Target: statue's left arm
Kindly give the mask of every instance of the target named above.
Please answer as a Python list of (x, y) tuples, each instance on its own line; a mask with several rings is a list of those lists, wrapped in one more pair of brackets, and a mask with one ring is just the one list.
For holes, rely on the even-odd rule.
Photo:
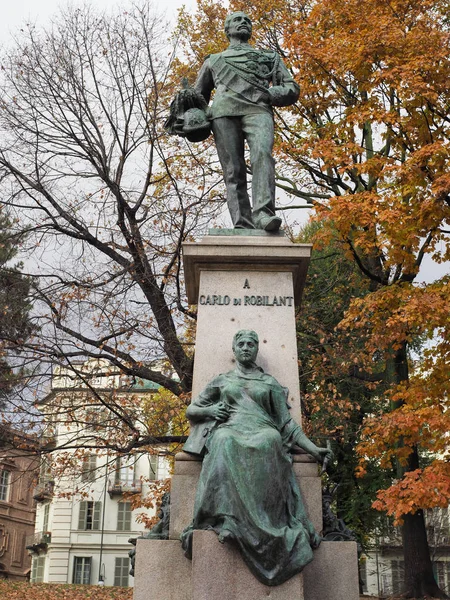
[(292, 105), (298, 100), (300, 89), (298, 84), (294, 80), (292, 76), (286, 67), (280, 59), (277, 66), (275, 76), (276, 80), (275, 84), (268, 91), (271, 98), (271, 102), (272, 106), (280, 107)]
[(289, 410), (289, 406), (287, 402), (287, 388), (283, 388), (276, 380), (273, 380), (275, 384), (272, 391), (273, 407), (276, 414), (276, 421), (278, 424), (283, 441), (284, 446), (291, 449), (296, 446), (300, 447), (306, 452), (315, 458), (318, 462), (323, 463), (326, 457), (332, 458), (332, 452), (327, 448), (323, 448), (318, 446), (307, 437), (302, 428), (291, 416)]

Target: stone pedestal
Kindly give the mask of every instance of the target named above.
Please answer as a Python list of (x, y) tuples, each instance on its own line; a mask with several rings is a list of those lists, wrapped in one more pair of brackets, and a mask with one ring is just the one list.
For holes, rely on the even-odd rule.
[(192, 562), (184, 557), (180, 541), (160, 540), (138, 539), (136, 547), (135, 578), (133, 600), (192, 600)]
[(219, 374), (230, 370), (235, 366), (231, 349), (233, 336), (239, 329), (254, 329), (260, 338), (258, 364), (289, 389), (289, 399), (294, 417), (297, 421), (301, 420), (295, 320), (295, 309), (299, 306), (311, 253), (311, 244), (293, 244), (284, 236), (254, 232), (258, 235), (208, 235), (199, 243), (185, 243), (183, 247), (186, 287), (189, 302), (198, 306), (193, 389), (193, 397), (199, 394), (209, 381)]
[[(311, 250), (310, 244), (292, 244), (285, 236), (248, 231), (242, 236), (233, 230), (230, 236), (220, 232), (207, 236), (200, 243), (184, 243), (183, 248), (186, 286), (189, 303), (198, 305), (193, 391), (193, 398), (217, 375), (233, 369), (232, 338), (239, 329), (254, 329), (260, 338), (257, 363), (288, 389), (292, 416), (301, 422), (296, 338), (295, 311), (300, 302)], [(201, 461), (185, 453), (179, 453), (176, 458), (171, 490), (170, 532), (168, 541), (138, 540), (134, 600), (261, 600), (268, 597), (274, 600), (358, 600), (358, 584), (356, 544), (351, 542), (324, 542), (316, 552), (313, 562), (301, 573), (280, 586), (268, 587), (259, 582), (250, 572), (232, 543), (220, 544), (217, 535), (210, 531), (194, 531), (192, 562), (183, 556), (179, 539), (181, 532), (192, 520), (196, 487), (201, 468)], [(316, 464), (312, 458), (303, 453), (293, 456), (293, 466), (306, 510), (317, 531), (322, 529), (321, 483)]]
[(179, 541), (138, 540), (137, 545), (134, 600), (264, 600), (268, 598), (275, 600), (359, 600), (357, 558), (356, 542), (323, 542), (314, 554), (314, 559), (302, 572), (280, 586), (268, 587), (256, 580), (244, 563), (237, 549), (230, 545), (219, 543), (217, 535), (213, 532), (205, 531), (195, 531), (194, 536), (193, 548), (194, 557), (192, 561), (185, 558)]
[(356, 542), (338, 541), (321, 542), (321, 544), (314, 554), (314, 560), (306, 566), (303, 572), (305, 595), (305, 600), (359, 600), (358, 561)]
[(269, 587), (263, 584), (256, 579), (244, 563), (238, 550), (232, 544), (220, 544), (214, 531), (195, 531), (193, 541), (192, 582), (192, 598), (196, 600), (260, 600), (268, 598), (275, 600), (303, 600), (303, 574), (298, 574), (279, 586)]

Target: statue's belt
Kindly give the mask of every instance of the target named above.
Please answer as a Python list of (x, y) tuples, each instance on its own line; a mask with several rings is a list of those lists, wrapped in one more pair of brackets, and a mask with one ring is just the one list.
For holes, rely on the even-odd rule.
[(268, 91), (268, 87), (263, 85), (260, 81), (266, 81), (260, 77), (258, 82), (258, 75), (246, 73), (230, 64), (224, 57), (219, 55), (214, 57), (210, 64), (216, 85), (221, 84), (244, 97), (246, 99), (256, 104), (263, 102), (267, 104)]

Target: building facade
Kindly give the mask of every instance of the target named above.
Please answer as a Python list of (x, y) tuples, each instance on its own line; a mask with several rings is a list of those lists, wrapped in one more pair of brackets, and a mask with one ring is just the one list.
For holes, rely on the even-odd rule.
[[(392, 527), (374, 540), (374, 548), (368, 551), (361, 564), (361, 573), (364, 584), (364, 593), (372, 596), (387, 597), (401, 593), (404, 580), (404, 568), (401, 533), (399, 529)], [(449, 509), (436, 508), (425, 511), (425, 517), (427, 529), (427, 535), (435, 578), (440, 588), (450, 595), (450, 520)]]
[[(53, 377), (52, 390), (42, 403), (41, 408), (48, 422), (49, 437), (56, 448), (52, 454), (52, 464), (42, 459), (40, 480), (34, 492), (37, 508), (35, 535), (27, 546), (33, 557), (31, 582), (94, 584), (113, 586), (132, 586), (133, 579), (129, 574), (129, 539), (144, 534), (144, 525), (136, 520), (139, 513), (152, 514), (151, 510), (142, 509), (132, 510), (131, 501), (136, 494), (145, 494), (154, 480), (167, 478), (169, 474), (168, 464), (164, 457), (156, 454), (122, 455), (109, 451), (89, 450), (95, 437), (106, 425), (106, 436), (120, 435), (120, 422), (113, 416), (110, 430), (107, 424), (108, 414), (99, 398), (105, 398), (114, 391), (115, 402), (136, 406), (158, 389), (152, 382), (141, 382), (132, 386), (121, 386), (118, 377), (98, 375), (90, 379), (89, 388), (95, 388), (94, 396), (80, 380), (58, 370)], [(55, 471), (60, 461), (65, 461), (67, 466), (62, 475), (55, 477)], [(97, 363), (82, 366), (91, 374)], [(79, 451), (81, 437), (85, 440), (86, 450)], [(71, 452), (78, 455), (72, 464), (69, 459)], [(76, 412), (77, 420), (71, 418)]]
[[(32, 494), (33, 484), (38, 464), (36, 457), (28, 454), (27, 447), (30, 451), (34, 442), (20, 434), (9, 430), (5, 432), (2, 430), (2, 442), (0, 448), (0, 577), (16, 580), (25, 580), (30, 577), (31, 559), (26, 550), (27, 538), (33, 534), (35, 522), (35, 504)], [(17, 445), (22, 446), (23, 450), (13, 449), (10, 436), (15, 438)]]

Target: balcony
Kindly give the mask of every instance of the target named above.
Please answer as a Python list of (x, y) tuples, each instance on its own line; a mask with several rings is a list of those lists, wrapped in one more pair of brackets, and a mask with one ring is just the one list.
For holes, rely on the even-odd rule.
[(26, 549), (29, 550), (30, 554), (34, 556), (37, 556), (45, 553), (47, 549), (49, 543), (51, 543), (51, 532), (37, 532), (32, 535), (26, 537)]
[(129, 482), (114, 481), (108, 480), (108, 492), (110, 497), (123, 495), (126, 494), (136, 494), (142, 492), (142, 481), (136, 480)]
[(54, 486), (54, 481), (48, 481), (46, 482), (40, 483), (34, 488), (33, 493), (33, 498), (38, 502), (43, 502), (51, 500), (53, 496)]

